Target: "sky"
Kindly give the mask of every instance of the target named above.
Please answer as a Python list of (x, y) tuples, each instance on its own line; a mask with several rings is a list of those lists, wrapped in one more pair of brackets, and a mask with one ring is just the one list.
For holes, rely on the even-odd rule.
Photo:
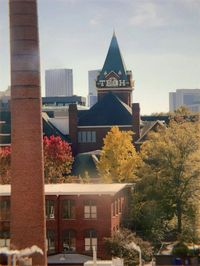
[[(139, 102), (142, 114), (150, 114), (154, 112), (164, 112), (168, 111), (169, 92), (184, 88), (191, 89), (200, 88), (200, 0), (38, 0), (41, 70), (42, 92), (44, 96), (44, 69), (59, 68), (73, 68), (74, 90), (76, 95), (88, 96), (88, 70), (101, 69), (105, 59), (114, 29), (127, 69), (132, 71), (135, 82), (135, 88), (133, 94), (133, 102)], [(8, 0), (0, 0), (0, 91), (7, 89), (10, 82), (9, 33)]]

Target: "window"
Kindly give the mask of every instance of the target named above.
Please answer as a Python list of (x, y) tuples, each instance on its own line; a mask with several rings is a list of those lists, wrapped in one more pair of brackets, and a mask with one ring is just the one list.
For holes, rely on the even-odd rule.
[(96, 132), (94, 131), (92, 131), (92, 143), (95, 143), (96, 141)]
[(116, 208), (115, 203), (114, 201), (112, 204), (112, 212), (114, 217), (116, 214), (116, 210), (115, 206)]
[(117, 201), (116, 199), (115, 204), (116, 215), (118, 215), (119, 211), (118, 210), (118, 199)]
[(76, 232), (73, 230), (67, 230), (63, 232), (63, 251), (65, 252), (69, 252), (76, 251)]
[(82, 141), (83, 143), (87, 142), (86, 137), (86, 135), (87, 137), (86, 132), (83, 131), (82, 134)]
[(47, 243), (48, 251), (49, 255), (51, 253), (55, 253), (55, 234), (54, 230), (47, 230)]
[(89, 201), (85, 201), (84, 206), (84, 218), (87, 219), (96, 219), (97, 217), (97, 211), (96, 202), (93, 200), (87, 200)]
[(94, 131), (82, 131), (78, 132), (78, 142), (81, 143), (95, 143), (96, 141), (96, 132)]
[(121, 204), (121, 198), (119, 198), (119, 213), (123, 212), (122, 211)]
[(65, 219), (75, 219), (75, 201), (73, 200), (64, 200), (63, 203), (62, 213), (62, 217)]
[(46, 200), (46, 218), (49, 219), (54, 219), (55, 217), (55, 201), (51, 200)]
[(8, 199), (4, 199), (0, 201), (0, 220), (5, 220), (3, 221), (7, 220), (10, 220), (10, 200)]
[(92, 142), (92, 133), (91, 135), (92, 132), (91, 131), (87, 131), (87, 142), (90, 142), (88, 143)]
[(9, 231), (0, 231), (0, 247), (9, 247), (10, 245), (10, 235)]
[(90, 229), (86, 231), (85, 234), (85, 251), (92, 251), (92, 250), (93, 245), (96, 249), (97, 251), (97, 234), (96, 230), (92, 229)]

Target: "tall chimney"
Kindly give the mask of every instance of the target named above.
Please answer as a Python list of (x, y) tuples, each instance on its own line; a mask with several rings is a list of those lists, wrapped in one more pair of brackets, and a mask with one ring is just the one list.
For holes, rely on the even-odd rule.
[(132, 128), (134, 133), (133, 140), (134, 138), (134, 142), (138, 140), (140, 137), (140, 107), (139, 103), (133, 103), (132, 106)]
[(73, 155), (76, 155), (77, 153), (77, 144), (78, 146), (77, 139), (77, 134), (78, 118), (77, 105), (75, 104), (70, 104), (69, 107), (69, 134), (72, 141), (72, 149)]
[(12, 129), (11, 133), (12, 143), (11, 170), (11, 248), (22, 249), (36, 245), (43, 250), (43, 255), (36, 254), (32, 256), (33, 261), (33, 265), (46, 265), (46, 248), (45, 241), (46, 237), (45, 220), (45, 213), (43, 163), (42, 130), (41, 107), (40, 80), (39, 46), (37, 12), (37, 0), (9, 0), (10, 16), (11, 71), (11, 121)]

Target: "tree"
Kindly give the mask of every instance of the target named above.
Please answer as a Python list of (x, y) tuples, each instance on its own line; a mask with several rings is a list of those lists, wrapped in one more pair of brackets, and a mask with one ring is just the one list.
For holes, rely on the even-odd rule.
[(0, 184), (6, 184), (10, 183), (10, 170), (11, 154), (11, 150), (10, 146), (8, 147), (1, 147), (0, 150)]
[(133, 181), (135, 177), (135, 171), (139, 164), (139, 157), (132, 143), (132, 138), (133, 132), (129, 131), (120, 131), (118, 127), (112, 127), (110, 131), (109, 131), (104, 139), (104, 145), (102, 150), (100, 156), (99, 162), (97, 163), (97, 167), (99, 174), (105, 182), (126, 182)]
[(68, 180), (68, 176), (71, 172), (72, 165), (73, 161), (73, 158), (70, 145), (66, 142), (62, 141), (60, 137), (51, 136), (50, 138), (46, 137), (45, 136), (43, 141), (44, 151), (44, 167), (45, 179), (45, 183), (62, 183), (67, 181)]
[(175, 239), (185, 238), (189, 238), (195, 237), (195, 218), (197, 214), (197, 209), (198, 197), (200, 186), (200, 139), (199, 122), (193, 123), (189, 122), (177, 123), (172, 121), (167, 129), (161, 128), (158, 132), (154, 132), (149, 135), (149, 139), (142, 145), (141, 156), (144, 162), (137, 174), (142, 178), (136, 185), (133, 195), (133, 219), (137, 230), (141, 231), (147, 238), (152, 240), (156, 238), (162, 240), (171, 237)]
[(106, 252), (114, 257), (119, 257), (124, 259), (124, 263), (125, 265), (134, 266), (139, 264), (139, 256), (138, 251), (134, 250), (136, 249), (131, 248), (131, 244), (134, 243), (134, 247), (136, 244), (141, 249), (142, 259), (146, 261), (147, 261), (151, 260), (152, 254), (152, 248), (149, 242), (145, 241), (134, 233), (127, 229), (122, 229), (119, 231), (115, 232), (113, 236), (110, 238), (105, 238), (105, 246)]
[[(44, 167), (45, 183), (56, 183), (71, 182), (75, 177), (68, 176), (71, 172), (72, 164), (74, 159), (73, 158), (70, 145), (59, 137), (52, 136), (49, 138), (45, 136), (43, 140), (44, 154)], [(0, 184), (10, 184), (10, 177), (11, 155), (11, 150), (10, 147), (0, 148)]]

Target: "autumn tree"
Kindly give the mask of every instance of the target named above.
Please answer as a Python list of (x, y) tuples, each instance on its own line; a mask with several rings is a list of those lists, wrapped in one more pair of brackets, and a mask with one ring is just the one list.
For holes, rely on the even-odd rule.
[(11, 150), (10, 146), (6, 147), (1, 147), (0, 150), (0, 184), (6, 184), (10, 183), (10, 170), (11, 154)]
[[(72, 177), (70, 176), (73, 160), (74, 160), (72, 154), (71, 148), (69, 144), (65, 141), (63, 141), (60, 137), (56, 137), (52, 135), (50, 138), (44, 137), (43, 141), (44, 153), (44, 167), (45, 183), (56, 183), (71, 182)], [(0, 148), (0, 184), (9, 184), (10, 182), (11, 150), (9, 146), (4, 148)]]
[(112, 127), (110, 131), (109, 131), (104, 139), (104, 145), (101, 152), (99, 162), (97, 163), (97, 167), (99, 174), (105, 182), (127, 182), (135, 180), (135, 172), (140, 160), (132, 142), (132, 138), (133, 132), (129, 131), (120, 131), (118, 127)]
[(197, 214), (197, 206), (199, 201), (200, 177), (200, 139), (199, 122), (193, 123), (189, 122), (177, 123), (172, 121), (167, 129), (161, 128), (158, 132), (154, 132), (149, 135), (149, 139), (142, 145), (141, 154), (143, 163), (138, 173), (141, 179), (136, 185), (133, 197), (133, 217), (134, 227), (148, 238), (153, 239), (157, 238), (161, 240), (167, 237), (178, 238), (195, 237), (195, 218)]
[(61, 139), (60, 137), (56, 137), (52, 135), (50, 138), (46, 137), (45, 136), (43, 141), (44, 153), (44, 165), (45, 183), (60, 183), (67, 182), (68, 178), (68, 174), (72, 173), (71, 172), (72, 165), (73, 161), (73, 158), (71, 148), (69, 144)]

